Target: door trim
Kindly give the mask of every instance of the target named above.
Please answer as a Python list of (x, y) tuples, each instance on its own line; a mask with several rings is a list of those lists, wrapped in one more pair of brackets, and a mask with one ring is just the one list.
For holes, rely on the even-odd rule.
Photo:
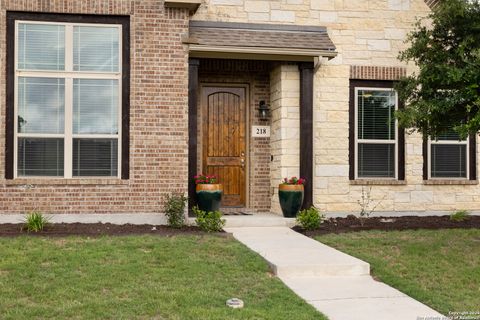
[(230, 82), (226, 83), (218, 82), (201, 82), (199, 85), (199, 91), (197, 96), (198, 106), (199, 106), (198, 111), (197, 121), (199, 136), (197, 141), (201, 141), (201, 148), (197, 150), (198, 167), (200, 167), (203, 171), (203, 138), (204, 128), (202, 119), (204, 106), (202, 104), (202, 93), (204, 88), (211, 87), (242, 88), (245, 90), (245, 138), (245, 191), (244, 189), (245, 197), (245, 208), (250, 208), (250, 137), (251, 133), (250, 122), (251, 122), (250, 115), (250, 109), (252, 97), (250, 91), (250, 84), (243, 82), (236, 83)]

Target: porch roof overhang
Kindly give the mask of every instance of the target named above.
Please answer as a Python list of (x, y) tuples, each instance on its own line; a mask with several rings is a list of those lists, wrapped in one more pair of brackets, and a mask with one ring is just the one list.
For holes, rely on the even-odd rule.
[(266, 24), (190, 21), (189, 37), (183, 42), (189, 45), (190, 58), (219, 58), (296, 61), (313, 61), (317, 58), (324, 57), (329, 59), (334, 58), (337, 54), (335, 46), (329, 37), (325, 27)]
[(188, 9), (191, 13), (195, 13), (198, 8), (201, 4), (203, 0), (165, 0), (164, 4), (166, 8), (177, 8)]

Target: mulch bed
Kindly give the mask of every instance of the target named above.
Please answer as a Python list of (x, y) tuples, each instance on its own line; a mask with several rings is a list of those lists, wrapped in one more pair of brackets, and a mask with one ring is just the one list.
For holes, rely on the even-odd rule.
[(40, 236), (66, 236), (73, 235), (94, 237), (107, 235), (112, 236), (138, 235), (147, 234), (162, 236), (191, 235), (203, 235), (208, 234), (202, 231), (197, 227), (190, 226), (177, 229), (166, 226), (140, 225), (134, 225), (130, 224), (122, 225), (117, 225), (108, 223), (104, 224), (100, 223), (89, 224), (79, 223), (60, 223), (58, 224), (50, 224), (45, 227), (43, 231), (37, 232), (32, 232), (22, 231), (23, 224), (0, 224), (0, 237), (10, 237), (23, 235)]
[[(312, 231), (307, 231), (297, 226), (292, 229), (308, 236), (313, 236), (332, 233), (341, 233), (368, 230), (384, 230), (431, 229), (468, 228), (480, 228), (480, 216), (469, 216), (465, 221), (452, 221), (449, 216), (432, 216), (422, 217), (416, 216), (394, 217), (372, 217), (368, 219), (364, 219), (363, 227), (359, 218), (352, 215), (345, 218), (329, 218), (322, 223), (319, 229)], [(207, 234), (196, 227), (190, 226), (179, 229), (172, 228), (167, 226), (137, 225), (128, 224), (122, 225), (96, 223), (92, 224), (74, 223), (48, 224), (42, 232), (27, 232), (22, 230), (23, 224), (0, 224), (0, 237), (10, 237), (23, 235), (40, 236), (67, 236), (71, 235), (86, 236), (114, 236), (137, 235), (148, 234), (162, 236), (191, 235), (202, 235)], [(226, 236), (228, 233), (215, 233)]]
[(468, 216), (466, 220), (462, 221), (452, 221), (449, 216), (428, 216), (424, 217), (416, 216), (392, 217), (372, 217), (365, 219), (362, 227), (360, 219), (352, 215), (345, 218), (329, 218), (322, 223), (319, 229), (311, 231), (307, 231), (302, 228), (297, 226), (293, 228), (296, 231), (304, 234), (308, 236), (313, 236), (334, 233), (341, 233), (368, 230), (381, 230), (385, 231), (394, 230), (421, 229), (441, 229), (464, 228), (480, 228), (480, 216)]

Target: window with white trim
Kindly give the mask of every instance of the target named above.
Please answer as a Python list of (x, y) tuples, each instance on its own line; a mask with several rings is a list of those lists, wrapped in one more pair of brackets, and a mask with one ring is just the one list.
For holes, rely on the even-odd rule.
[(25, 21), (17, 20), (15, 24), (15, 89), (14, 116), (15, 122), (14, 133), (14, 177), (62, 177), (66, 178), (87, 177), (120, 177), (121, 160), (122, 50), (122, 24), (110, 24), (68, 23)]
[(398, 176), (398, 137), (397, 122), (394, 116), (395, 111), (398, 109), (398, 99), (397, 94), (392, 88), (355, 87), (355, 148), (354, 152), (355, 156), (355, 179), (388, 178), (396, 179)]
[(436, 140), (429, 140), (428, 145), (428, 166), (429, 179), (434, 179), (438, 178), (443, 179), (447, 178), (466, 179), (469, 177), (469, 146), (468, 139), (464, 140), (461, 140), (459, 135), (452, 130), (438, 136)]

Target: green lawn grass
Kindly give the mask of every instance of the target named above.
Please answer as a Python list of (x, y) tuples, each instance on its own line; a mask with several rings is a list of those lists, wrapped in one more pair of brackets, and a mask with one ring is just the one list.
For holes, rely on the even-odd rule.
[(480, 312), (480, 229), (463, 230), (459, 229), (443, 230), (392, 231), (388, 232), (376, 231), (368, 231), (355, 233), (333, 234), (316, 237), (321, 242), (336, 248), (370, 263), (373, 276), (443, 313), (467, 311), (474, 312)]
[[(230, 237), (210, 236), (182, 236), (171, 237), (141, 236), (92, 238), (80, 237), (56, 238), (34, 237), (0, 238), (0, 319), (186, 319), (327, 319), (288, 289), (276, 278), (270, 274), (266, 263), (257, 255)], [(237, 296), (245, 301), (245, 309), (231, 309), (225, 306), (226, 299)]]

